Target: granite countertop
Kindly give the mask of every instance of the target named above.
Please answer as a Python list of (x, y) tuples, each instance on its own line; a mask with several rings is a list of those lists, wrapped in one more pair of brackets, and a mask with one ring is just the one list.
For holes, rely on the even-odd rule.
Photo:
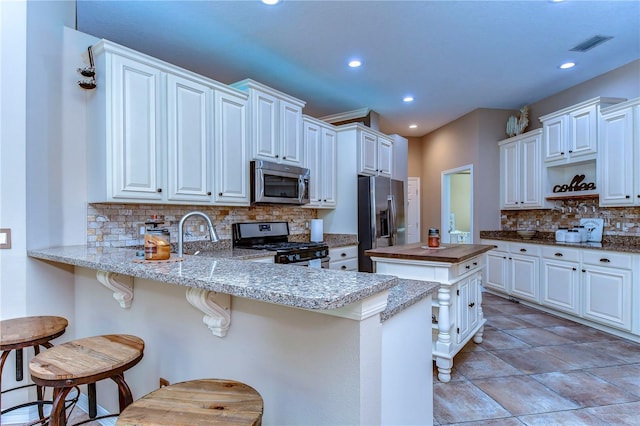
[(454, 263), (459, 263), (495, 248), (491, 245), (467, 244), (443, 244), (438, 248), (428, 248), (422, 243), (412, 243), (414, 244), (399, 245), (367, 250), (365, 254), (372, 257), (402, 259), (424, 261)]
[(436, 292), (441, 285), (436, 282), (431, 282), (406, 279), (398, 279), (398, 285), (390, 289), (386, 309), (380, 314), (381, 322), (385, 321), (428, 296)]
[(517, 235), (516, 231), (480, 231), (480, 239), (518, 242), (529, 244), (535, 244), (597, 250), (622, 252), (631, 253), (640, 253), (640, 237), (614, 236), (604, 236), (601, 243), (594, 242), (576, 243), (555, 242), (555, 232), (538, 232), (534, 238), (528, 240), (522, 238)]
[(321, 310), (334, 309), (357, 302), (382, 291), (390, 289), (398, 284), (398, 278), (390, 276), (365, 273), (308, 268), (286, 265), (242, 261), (236, 257), (232, 258), (185, 255), (183, 261), (175, 262), (154, 262), (136, 263), (136, 250), (121, 248), (89, 248), (85, 246), (68, 246), (27, 251), (30, 257), (168, 283), (199, 288), (251, 299), (304, 309)]

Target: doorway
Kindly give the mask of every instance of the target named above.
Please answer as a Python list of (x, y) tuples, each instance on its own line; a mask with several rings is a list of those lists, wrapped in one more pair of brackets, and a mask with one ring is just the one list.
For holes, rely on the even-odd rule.
[(421, 221), (420, 216), (420, 177), (408, 177), (407, 201), (407, 238), (406, 242), (407, 244), (419, 242), (421, 241), (420, 225)]
[(473, 243), (473, 165), (469, 164), (458, 168), (445, 171), (442, 172), (441, 235), (443, 242), (448, 243), (464, 243), (469, 244)]

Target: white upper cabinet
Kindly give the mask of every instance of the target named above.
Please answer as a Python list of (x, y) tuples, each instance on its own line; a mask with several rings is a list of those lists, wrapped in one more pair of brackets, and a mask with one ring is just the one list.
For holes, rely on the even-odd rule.
[(214, 153), (213, 157), (214, 171), (214, 199), (216, 204), (227, 205), (250, 205), (248, 164), (247, 113), (248, 98), (243, 94), (237, 94), (230, 91), (217, 90), (215, 94), (214, 111)]
[(598, 121), (598, 115), (600, 107), (619, 102), (624, 99), (598, 97), (544, 116), (540, 117), (543, 127), (544, 136), (543, 153), (543, 161), (552, 165), (568, 164), (595, 159), (597, 151)]
[(392, 177), (393, 169), (393, 140), (387, 136), (365, 129), (361, 129), (360, 132), (358, 148), (358, 173), (364, 175)]
[(542, 131), (538, 129), (499, 142), (500, 160), (500, 209), (534, 209), (547, 207), (542, 193), (543, 181), (541, 155)]
[(335, 208), (337, 201), (336, 197), (337, 163), (337, 135), (335, 130), (332, 125), (305, 115), (303, 118), (304, 140), (306, 160), (304, 167), (309, 168), (310, 172), (310, 189), (309, 187), (310, 203), (304, 207), (321, 208)]
[(248, 163), (246, 153), (246, 94), (211, 80), (103, 39), (93, 47), (96, 68), (97, 88), (89, 97), (88, 120), (89, 202), (144, 202), (178, 204), (249, 204), (248, 189)]
[(252, 158), (303, 167), (304, 159), (302, 132), (302, 109), (305, 104), (304, 102), (250, 79), (246, 79), (233, 84), (232, 86), (249, 94), (250, 102), (250, 110), (249, 114), (250, 132), (249, 136), (252, 148), (251, 153)]
[(602, 109), (600, 123), (600, 145), (597, 163), (598, 186), (600, 195), (599, 200), (601, 206), (615, 206), (640, 205), (640, 98)]
[(203, 84), (178, 76), (170, 74), (167, 77), (167, 140), (168, 200), (175, 201), (196, 201), (209, 202), (211, 198), (209, 164), (208, 160), (211, 149), (211, 124), (210, 119), (212, 112), (211, 88)]

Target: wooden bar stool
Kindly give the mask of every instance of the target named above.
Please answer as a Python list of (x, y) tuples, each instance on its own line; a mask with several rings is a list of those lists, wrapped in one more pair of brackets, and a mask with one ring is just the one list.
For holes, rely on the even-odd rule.
[(182, 382), (163, 387), (146, 395), (133, 403), (122, 412), (117, 421), (116, 426), (171, 426), (252, 425), (261, 426), (263, 410), (263, 400), (260, 394), (250, 386), (236, 381), (216, 379), (202, 379)]
[[(41, 353), (32, 359), (29, 365), (32, 380), (39, 385), (54, 388), (54, 397), (49, 426), (66, 426), (65, 400), (68, 394), (77, 386), (85, 384), (91, 387), (98, 381), (109, 378), (118, 385), (120, 413), (133, 401), (131, 391), (124, 378), (124, 372), (137, 364), (143, 358), (144, 341), (136, 336), (119, 334), (112, 334), (78, 339), (55, 346)], [(108, 416), (95, 417), (97, 420)]]
[[(16, 378), (18, 382), (23, 380), (23, 349), (33, 346), (36, 357), (40, 352), (40, 346), (50, 349), (53, 345), (49, 342), (65, 332), (68, 322), (65, 318), (56, 316), (31, 316), (4, 320), (0, 321), (0, 349), (2, 353), (0, 360), (0, 384), (4, 365), (11, 351), (15, 351), (16, 366), (15, 370)], [(39, 416), (43, 419), (43, 391), (42, 386), (36, 384), (37, 394), (37, 401), (23, 404), (2, 410), (1, 394), (0, 395), (0, 413), (4, 413), (27, 406), (37, 404)], [(2, 394), (33, 385), (25, 385), (10, 389), (2, 390)]]

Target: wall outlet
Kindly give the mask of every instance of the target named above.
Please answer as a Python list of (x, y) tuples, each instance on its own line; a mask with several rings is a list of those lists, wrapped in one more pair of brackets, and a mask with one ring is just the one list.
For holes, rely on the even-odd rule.
[(139, 225), (139, 233), (140, 235), (144, 235), (146, 232), (145, 225)]
[(11, 247), (11, 229), (9, 228), (0, 228), (0, 249), (10, 249)]

